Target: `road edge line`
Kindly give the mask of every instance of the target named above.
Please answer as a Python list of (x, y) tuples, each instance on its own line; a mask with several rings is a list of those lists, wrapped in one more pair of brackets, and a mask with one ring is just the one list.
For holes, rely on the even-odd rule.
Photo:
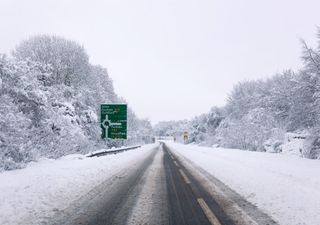
[(203, 198), (197, 198), (197, 200), (204, 213), (209, 221), (212, 225), (221, 225), (221, 224), (217, 218), (206, 203)]
[(190, 180), (189, 179), (186, 175), (182, 169), (179, 169), (179, 171), (185, 182), (185, 183), (190, 184), (191, 184)]

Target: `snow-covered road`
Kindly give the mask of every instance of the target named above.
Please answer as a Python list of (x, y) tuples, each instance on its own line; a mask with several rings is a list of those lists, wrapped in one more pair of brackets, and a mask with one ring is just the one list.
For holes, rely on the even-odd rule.
[(192, 164), (213, 176), (234, 190), (250, 202), (257, 206), (275, 219), (280, 225), (320, 225), (320, 178), (319, 174), (320, 170), (320, 161), (300, 158), (301, 157), (277, 154), (218, 148), (209, 148), (171, 143), (167, 143), (171, 150), (186, 164)]
[(89, 158), (79, 155), (71, 155), (55, 160), (44, 160), (30, 165), (24, 169), (0, 173), (0, 225), (28, 225), (47, 224), (54, 219), (71, 207), (77, 201), (101, 184), (109, 181), (109, 186), (105, 184), (105, 187), (115, 188), (114, 184), (125, 176), (130, 171), (136, 170), (152, 153), (157, 144), (142, 146), (144, 147), (138, 149), (129, 151), (115, 155), (108, 155), (107, 157)]
[(222, 225), (252, 225), (280, 224), (285, 225), (320, 225), (320, 196), (319, 192), (320, 180), (318, 174), (320, 167), (319, 162), (286, 155), (272, 154), (217, 148), (206, 148), (167, 142), (166, 144), (147, 145), (137, 149), (117, 154), (96, 158), (88, 158), (82, 155), (71, 155), (55, 160), (44, 160), (31, 164), (24, 169), (0, 173), (0, 225), (36, 225), (85, 224), (89, 225), (110, 224), (202, 224), (212, 224), (209, 218), (215, 218)]

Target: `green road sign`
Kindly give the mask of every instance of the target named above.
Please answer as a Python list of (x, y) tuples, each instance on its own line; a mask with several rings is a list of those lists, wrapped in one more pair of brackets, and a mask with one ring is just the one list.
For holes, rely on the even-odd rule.
[(127, 139), (127, 105), (125, 104), (102, 104), (101, 107), (101, 115), (100, 119), (101, 123), (102, 133), (101, 137), (103, 138), (120, 139)]

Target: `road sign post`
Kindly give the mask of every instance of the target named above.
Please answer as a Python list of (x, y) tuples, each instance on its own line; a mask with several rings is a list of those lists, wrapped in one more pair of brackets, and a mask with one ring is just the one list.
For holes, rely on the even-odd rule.
[(127, 139), (127, 105), (125, 104), (102, 104), (101, 107), (100, 121), (102, 130), (101, 138), (119, 139)]

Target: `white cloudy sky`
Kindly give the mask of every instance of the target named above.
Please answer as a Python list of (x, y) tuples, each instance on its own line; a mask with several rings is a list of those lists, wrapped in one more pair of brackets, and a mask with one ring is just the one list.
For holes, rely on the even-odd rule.
[(298, 69), (301, 65), (300, 58), (301, 49), (299, 39), (304, 38), (313, 46), (316, 42), (317, 26), (320, 26), (320, 0), (27, 0), (0, 0), (0, 52), (7, 53), (21, 40), (36, 34), (57, 34), (76, 41), (84, 45), (90, 55), (92, 63), (106, 66), (113, 80), (117, 93), (126, 98), (139, 117), (147, 117), (154, 123), (161, 120), (184, 119), (206, 112), (214, 105), (224, 105), (228, 93), (237, 82), (249, 79), (265, 78), (288, 68)]

